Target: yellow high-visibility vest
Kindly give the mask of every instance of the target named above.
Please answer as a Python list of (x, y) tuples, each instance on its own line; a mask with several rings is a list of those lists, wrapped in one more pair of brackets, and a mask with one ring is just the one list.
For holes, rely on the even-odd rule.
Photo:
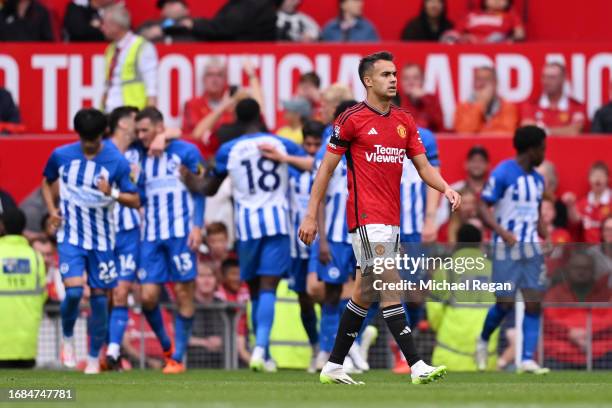
[[(489, 308), (496, 301), (493, 293), (473, 291), (457, 295), (443, 291), (435, 291), (435, 299), (431, 299), (426, 302), (427, 317), (431, 327), (436, 333), (436, 344), (432, 357), (432, 365), (439, 365), (443, 364), (453, 371), (477, 371), (474, 356), (476, 345), (476, 340), (480, 333)], [(450, 282), (458, 282), (473, 278), (487, 278), (491, 276), (492, 266), (489, 259), (485, 259), (483, 271), (467, 270), (460, 275), (451, 270), (438, 270), (434, 272), (432, 278), (438, 281), (446, 280)], [(498, 329), (492, 335), (489, 341), (489, 357), (487, 363), (487, 369), (492, 370), (496, 369), (498, 336)], [(453, 258), (475, 258), (483, 256), (482, 252), (475, 248), (462, 248), (453, 254)]]
[[(123, 101), (123, 106), (132, 106), (142, 110), (147, 104), (147, 98), (145, 85), (143, 79), (140, 75), (138, 68), (138, 61), (141, 50), (146, 41), (143, 37), (136, 35), (127, 52), (127, 56), (121, 67), (120, 75)], [(105, 66), (106, 78), (109, 78), (111, 73), (109, 71), (116, 47), (116, 43), (112, 43), (106, 48), (105, 55), (106, 66)], [(111, 85), (107, 83), (107, 89)]]
[(0, 320), (0, 360), (28, 360), (36, 358), (39, 327), (41, 322), (46, 294), (45, 288), (46, 284), (45, 265), (41, 255), (32, 248), (24, 237), (16, 235), (0, 236), (0, 312), (3, 316)]

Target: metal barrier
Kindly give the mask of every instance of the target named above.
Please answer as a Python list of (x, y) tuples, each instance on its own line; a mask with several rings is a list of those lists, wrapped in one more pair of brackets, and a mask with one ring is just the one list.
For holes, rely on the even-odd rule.
[[(196, 304), (191, 341), (186, 353), (185, 361), (188, 367), (234, 369), (238, 368), (237, 333), (238, 320), (245, 307), (238, 303), (220, 302), (207, 305)], [(138, 307), (131, 307), (128, 324), (124, 338), (123, 351), (129, 350), (134, 353), (125, 355), (133, 366), (142, 369), (149, 367), (156, 367), (155, 363), (158, 359), (161, 366), (160, 348), (154, 335), (147, 327), (146, 320)], [(61, 368), (61, 348), (62, 330), (58, 304), (46, 304), (38, 338), (37, 366), (43, 368)], [(76, 344), (77, 361), (85, 361), (87, 354), (87, 316), (88, 308), (83, 308), (77, 320), (74, 333)], [(172, 334), (175, 330), (167, 324), (173, 321), (171, 314), (175, 305), (162, 305), (167, 330)], [(193, 338), (209, 340), (216, 336), (215, 341), (208, 341), (216, 347), (205, 348), (206, 341), (194, 342)]]
[[(599, 369), (612, 369), (612, 320), (607, 328), (594, 333), (598, 311), (611, 312), (612, 303), (543, 303), (544, 308), (540, 340), (538, 347), (538, 362), (553, 369), (585, 369), (589, 371)], [(191, 368), (208, 368), (235, 369), (239, 368), (237, 345), (237, 326), (240, 315), (245, 306), (233, 303), (214, 303), (209, 305), (196, 305), (196, 312), (192, 342), (186, 353), (186, 363)], [(61, 324), (58, 305), (47, 305), (39, 333), (37, 367), (60, 368)], [(146, 329), (146, 321), (137, 308), (131, 308), (130, 319), (138, 318), (126, 332), (125, 340), (137, 343), (137, 356), (130, 357), (134, 367), (144, 369), (153, 366), (147, 362), (156, 357), (150, 354), (150, 344), (157, 344), (157, 340), (151, 332)], [(393, 341), (382, 318), (378, 316), (370, 322), (378, 328), (379, 335), (375, 344), (370, 348), (369, 359), (371, 367), (381, 369), (393, 367), (393, 357), (388, 344)], [(556, 326), (547, 316), (550, 310), (573, 311), (585, 314), (585, 322), (583, 330), (577, 330), (584, 342), (579, 342), (574, 333), (569, 339), (570, 333)], [(419, 352), (426, 361), (430, 361), (433, 350), (437, 346), (434, 331), (415, 331), (415, 339)], [(84, 361), (87, 354), (86, 308), (76, 322), (75, 333), (78, 361)], [(220, 337), (221, 346), (212, 352), (204, 347), (193, 344), (193, 338), (204, 338), (214, 336)], [(173, 309), (173, 305), (164, 305), (168, 317)], [(501, 330), (506, 330), (514, 325), (510, 321), (510, 325), (502, 325)], [(576, 341), (584, 347), (571, 347)], [(472, 324), (481, 325), (481, 320)], [(506, 346), (502, 343), (500, 350)]]
[[(585, 369), (589, 371), (596, 369), (612, 369), (612, 318), (612, 304), (600, 302), (567, 303), (563, 302), (548, 302), (543, 304), (544, 311), (541, 326), (541, 340), (538, 345), (538, 358), (540, 363), (555, 369)], [(572, 314), (578, 315), (578, 319), (584, 317), (584, 327), (576, 326), (570, 328), (562, 327), (555, 323), (554, 319), (546, 318), (552, 310), (564, 315)], [(607, 325), (603, 321), (607, 319)]]

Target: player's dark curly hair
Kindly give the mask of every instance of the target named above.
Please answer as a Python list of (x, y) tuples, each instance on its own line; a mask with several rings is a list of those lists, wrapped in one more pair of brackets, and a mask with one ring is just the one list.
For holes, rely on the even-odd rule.
[(515, 132), (513, 140), (513, 145), (517, 152), (521, 153), (525, 152), (531, 148), (539, 147), (543, 144), (546, 137), (546, 133), (542, 128), (535, 126), (529, 125), (531, 126), (525, 126), (518, 128)]
[(359, 77), (363, 85), (365, 86), (364, 77), (367, 72), (371, 70), (375, 63), (380, 60), (393, 61), (394, 57), (393, 54), (387, 51), (384, 51), (372, 54), (366, 56), (361, 59), (359, 65), (358, 69)]
[(92, 141), (103, 135), (105, 133), (107, 126), (107, 118), (105, 114), (98, 110), (93, 108), (85, 108), (78, 111), (73, 120), (73, 126), (81, 139)]

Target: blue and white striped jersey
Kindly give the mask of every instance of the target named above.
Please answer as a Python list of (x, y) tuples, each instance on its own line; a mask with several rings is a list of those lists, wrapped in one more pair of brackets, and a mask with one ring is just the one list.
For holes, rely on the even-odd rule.
[(203, 159), (197, 147), (191, 143), (180, 140), (171, 140), (160, 157), (143, 156), (141, 176), (139, 182), (144, 209), (144, 240), (149, 242), (176, 238), (186, 237), (194, 226), (203, 226), (205, 198), (201, 193), (191, 193), (181, 180), (179, 171), (182, 164), (195, 174), (203, 168)]
[(314, 173), (311, 171), (302, 171), (290, 166), (289, 169), (289, 190), (291, 229), (291, 258), (309, 259), (310, 250), (298, 237), (298, 229), (307, 210), (309, 200), (312, 186), (314, 179)]
[[(544, 178), (534, 170), (527, 174), (513, 158), (501, 162), (493, 171), (487, 183), (481, 194), (481, 199), (487, 203), (494, 206), (494, 215), (499, 225), (514, 234), (519, 243), (535, 243), (539, 241), (537, 230), (539, 218), (539, 207), (542, 200), (544, 188)], [(494, 233), (493, 242), (502, 244), (503, 240), (500, 236)], [(528, 245), (523, 247), (527, 249)]]
[[(330, 180), (325, 199), (325, 219), (327, 239), (331, 242), (352, 244), (351, 238), (348, 229), (346, 210), (346, 205), (348, 196), (347, 175), (347, 164), (345, 155), (343, 155)], [(315, 169), (318, 169), (327, 149), (328, 144), (332, 134), (333, 127), (328, 125), (323, 134), (323, 142), (321, 147), (315, 156)]]
[[(140, 217), (139, 210), (123, 206), (118, 203), (115, 206), (115, 217), (117, 232), (127, 231), (140, 227)], [(144, 149), (139, 142), (135, 142), (124, 152), (124, 156), (127, 160), (130, 166), (131, 173), (130, 174), (132, 180), (136, 183), (140, 177), (141, 167), (141, 161), (145, 154)]]
[(280, 163), (264, 158), (259, 149), (259, 145), (266, 144), (274, 146), (278, 151), (292, 155), (298, 155), (302, 156), (306, 154), (298, 145), (286, 139), (268, 133), (256, 133), (245, 135), (222, 145), (216, 155), (215, 174), (221, 177), (230, 176), (232, 181), (237, 239), (241, 241), (255, 240), (266, 236), (289, 235), (289, 204), (288, 200), (289, 186), (289, 166), (284, 163)]
[[(425, 217), (426, 205), (427, 186), (420, 177), (411, 160), (406, 156), (403, 165), (403, 172), (401, 182), (401, 212), (400, 218), (401, 234), (406, 235), (418, 233), (422, 232)], [(439, 167), (440, 163), (438, 149), (434, 134), (430, 131), (420, 127), (418, 130), (423, 144), (426, 150), (426, 155), (432, 166)]]
[(137, 189), (130, 178), (130, 168), (127, 161), (111, 141), (104, 141), (100, 152), (91, 160), (87, 159), (83, 154), (80, 142), (72, 143), (55, 149), (48, 160), (43, 175), (50, 183), (59, 179), (60, 191), (60, 209), (63, 219), (57, 234), (58, 243), (66, 242), (84, 249), (104, 251), (113, 250), (115, 245), (115, 226), (114, 211), (115, 201), (97, 189), (98, 180), (103, 177), (113, 186), (123, 192), (136, 193)]

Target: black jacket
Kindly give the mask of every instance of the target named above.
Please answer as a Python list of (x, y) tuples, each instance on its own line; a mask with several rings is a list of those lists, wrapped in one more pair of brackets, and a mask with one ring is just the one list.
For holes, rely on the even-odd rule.
[(17, 106), (14, 102), (11, 94), (4, 88), (0, 88), (0, 122), (5, 122), (14, 123), (18, 124), (21, 123), (20, 114), (19, 110)]
[(100, 28), (92, 27), (92, 21), (98, 20), (101, 24), (101, 17), (98, 9), (91, 7), (91, 5), (84, 6), (69, 2), (66, 8), (63, 25), (64, 34), (67, 40), (73, 42), (100, 42), (105, 41), (105, 37)]
[(199, 40), (214, 41), (274, 41), (276, 38), (276, 8), (273, 0), (229, 0), (212, 19), (194, 19), (193, 33)]
[(39, 41), (54, 41), (54, 35), (52, 29), (50, 15), (47, 9), (37, 1), (33, 0), (22, 19), (18, 16), (16, 10), (16, 1), (8, 1), (0, 11), (0, 41), (30, 42)]
[(408, 22), (402, 33), (401, 39), (406, 41), (426, 41), (437, 42), (444, 32), (453, 28), (453, 24), (450, 20), (443, 18), (440, 23), (438, 30), (433, 30), (428, 21), (427, 17), (423, 13)]
[(591, 128), (591, 133), (612, 133), (612, 101), (602, 107), (596, 111)]

